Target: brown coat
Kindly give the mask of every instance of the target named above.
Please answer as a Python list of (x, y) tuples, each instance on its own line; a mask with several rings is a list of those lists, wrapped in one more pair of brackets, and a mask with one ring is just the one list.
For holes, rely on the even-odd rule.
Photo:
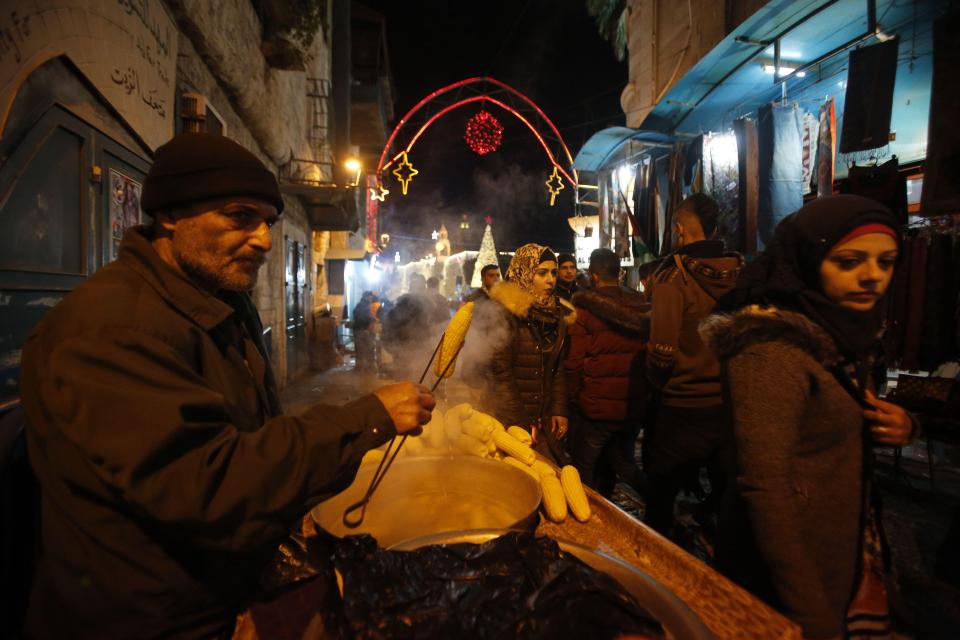
[(577, 311), (577, 320), (569, 329), (570, 348), (564, 363), (568, 379), (568, 393), (583, 415), (592, 420), (617, 421), (640, 417), (644, 407), (644, 361), (646, 342), (649, 331), (649, 305), (642, 294), (622, 287), (612, 286), (576, 292), (572, 298)]
[(743, 262), (738, 254), (723, 255), (721, 242), (703, 241), (689, 245), (663, 263), (653, 277), (651, 292), (652, 307), (650, 337), (647, 354), (647, 375), (653, 386), (660, 391), (661, 402), (666, 405), (682, 407), (709, 407), (722, 405), (719, 363), (713, 353), (704, 345), (698, 332), (699, 323), (711, 313), (717, 299), (733, 287)]
[(732, 406), (737, 455), (737, 487), (744, 520), (740, 524), (747, 533), (737, 541), (737, 548), (717, 548), (717, 556), (735, 577), (803, 627), (805, 637), (842, 636), (847, 605), (852, 595), (860, 550), (866, 495), (864, 421), (861, 407), (828, 368), (839, 364), (840, 358), (835, 342), (824, 330), (799, 313), (749, 307), (731, 316), (713, 315), (700, 327), (705, 339), (722, 361)]
[(160, 260), (139, 227), (125, 235), (118, 260), (97, 272), (53, 309), (28, 340), (22, 358), (22, 397), (28, 420), (29, 456), (42, 490), (41, 551), (27, 620), (28, 635), (40, 637), (209, 637), (230, 626), (276, 545), (310, 508), (351, 481), (363, 453), (394, 435), (391, 418), (372, 395), (340, 408), (317, 404), (298, 416), (281, 415), (268, 363), (263, 356), (259, 319), (247, 296), (212, 297)]

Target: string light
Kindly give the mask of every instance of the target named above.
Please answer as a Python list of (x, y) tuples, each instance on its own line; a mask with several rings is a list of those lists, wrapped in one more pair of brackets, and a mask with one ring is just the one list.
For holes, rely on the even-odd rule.
[[(401, 161), (396, 168), (392, 172), (401, 184), (403, 196), (407, 194), (409, 184), (413, 177), (419, 173), (409, 161), (408, 157), (406, 152), (401, 152), (400, 157)], [(408, 171), (403, 171), (405, 167)]]
[(500, 145), (502, 141), (503, 125), (489, 112), (481, 110), (468, 120), (464, 137), (467, 144), (476, 154), (483, 155), (495, 151)]
[(561, 190), (565, 188), (563, 182), (558, 173), (558, 167), (554, 165), (552, 173), (549, 179), (545, 183), (546, 186), (550, 194), (550, 206), (554, 206), (555, 202), (555, 199)]
[(391, 192), (383, 186), (383, 184), (378, 182), (376, 187), (369, 189), (371, 196), (371, 201), (377, 201), (384, 202), (386, 196)]

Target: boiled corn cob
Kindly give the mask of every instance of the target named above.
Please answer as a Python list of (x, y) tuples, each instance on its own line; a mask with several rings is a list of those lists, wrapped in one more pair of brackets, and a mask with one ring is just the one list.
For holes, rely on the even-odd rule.
[(489, 452), (486, 444), (467, 434), (461, 434), (456, 442), (457, 449), (463, 453), (480, 457), (485, 458), (489, 456)]
[[(461, 307), (450, 321), (441, 340), (441, 346), (435, 364), (435, 373), (438, 377), (442, 376), (448, 378), (453, 374), (455, 366), (452, 362), (455, 358), (470, 326), (474, 308), (474, 302), (468, 302)], [(446, 367), (450, 363), (449, 369)]]
[(563, 522), (567, 514), (567, 501), (559, 479), (554, 475), (541, 475), (540, 479), (543, 497), (542, 499), (544, 510), (548, 518), (555, 522)]
[(444, 430), (445, 426), (445, 422), (443, 414), (439, 411), (434, 411), (431, 420), (424, 428), (424, 432), (430, 447), (438, 449), (444, 449), (447, 445), (447, 438)]
[(504, 426), (494, 417), (488, 414), (478, 411), (474, 411), (472, 418), (482, 424), (491, 426), (493, 430), (505, 431)]
[(487, 440), (485, 444), (487, 445), (488, 451), (491, 456), (495, 456), (498, 454), (498, 450), (494, 441), (492, 437)]
[(448, 410), (444, 417), (444, 433), (447, 441), (451, 446), (455, 445), (461, 433), (461, 422), (460, 413), (457, 406)]
[(560, 476), (561, 485), (571, 512), (578, 521), (583, 522), (587, 521), (591, 516), (591, 511), (588, 500), (583, 487), (578, 470), (573, 465), (566, 465), (561, 469)]
[(485, 442), (491, 439), (492, 434), (494, 430), (492, 425), (477, 419), (478, 414), (475, 414), (461, 423), (461, 431), (478, 439)]
[(531, 464), (531, 468), (539, 475), (551, 475), (556, 476), (557, 474), (555, 470), (552, 466), (547, 463), (537, 459)]
[(518, 426), (512, 426), (506, 429), (507, 433), (515, 438), (522, 443), (528, 445), (532, 445), (532, 437), (530, 433), (524, 429)]
[(512, 436), (504, 432), (495, 431), (492, 436), (497, 447), (504, 452), (516, 458), (522, 462), (528, 465), (532, 464), (536, 458), (533, 450), (528, 446), (522, 443)]
[(505, 456), (502, 461), (507, 464), (523, 471), (539, 482), (540, 476), (531, 467), (510, 456)]
[(469, 403), (464, 402), (454, 406), (448, 410), (448, 414), (451, 412), (459, 417), (461, 421), (465, 420), (468, 418), (472, 417), (475, 411)]

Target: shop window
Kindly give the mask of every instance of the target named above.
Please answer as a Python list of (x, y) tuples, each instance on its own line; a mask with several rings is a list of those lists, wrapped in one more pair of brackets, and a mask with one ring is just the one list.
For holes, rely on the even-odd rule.
[(54, 273), (80, 274), (84, 272), (85, 257), (82, 250), (82, 219), (78, 214), (81, 210), (81, 168), (85, 139), (62, 127), (56, 127), (50, 132), (21, 176), (14, 182), (12, 195), (0, 211), (0, 269)]
[(206, 96), (198, 93), (188, 92), (182, 92), (179, 101), (179, 131), (198, 132), (205, 132), (220, 135), (227, 135), (227, 126), (224, 119), (220, 114), (210, 103)]
[(327, 260), (327, 277), (328, 295), (344, 295), (345, 260)]

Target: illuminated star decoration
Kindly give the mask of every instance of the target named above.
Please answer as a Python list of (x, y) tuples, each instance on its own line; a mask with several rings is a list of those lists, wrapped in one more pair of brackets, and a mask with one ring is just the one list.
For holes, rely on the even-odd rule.
[(476, 154), (483, 155), (495, 151), (500, 145), (502, 140), (503, 126), (494, 116), (485, 110), (481, 110), (468, 120), (464, 137), (467, 144)]
[(485, 223), (489, 225), (492, 224), (493, 220), (492, 216), (488, 215), (485, 218)]
[(545, 186), (547, 187), (550, 194), (550, 206), (554, 206), (555, 202), (555, 199), (561, 190), (565, 188), (563, 182), (558, 173), (558, 169), (556, 165), (554, 165), (553, 171), (549, 179), (545, 182)]
[(371, 200), (376, 201), (384, 202), (386, 196), (391, 192), (384, 187), (382, 183), (378, 182), (375, 188), (370, 188)]
[(436, 230), (434, 230), (431, 234), (431, 235), (432, 240), (436, 240), (435, 241), (439, 239), (439, 232)]
[(402, 185), (402, 194), (406, 196), (409, 184), (413, 177), (419, 173), (409, 161), (407, 152), (403, 151), (400, 155), (401, 161), (392, 173)]

